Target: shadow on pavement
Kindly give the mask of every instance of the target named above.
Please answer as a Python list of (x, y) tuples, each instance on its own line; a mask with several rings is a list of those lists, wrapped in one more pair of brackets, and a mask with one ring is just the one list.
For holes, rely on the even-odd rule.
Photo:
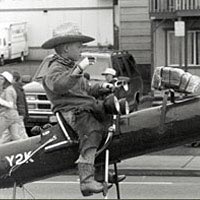
[(194, 147), (191, 146), (191, 144), (187, 144), (189, 145), (185, 145), (181, 146), (168, 149), (156, 152), (149, 154), (150, 155), (188, 155), (199, 156), (200, 154), (200, 146)]

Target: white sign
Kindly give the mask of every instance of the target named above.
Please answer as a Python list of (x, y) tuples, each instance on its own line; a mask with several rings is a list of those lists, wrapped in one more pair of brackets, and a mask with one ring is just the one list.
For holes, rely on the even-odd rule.
[(185, 22), (183, 21), (176, 21), (174, 25), (175, 29), (175, 36), (180, 37), (184, 37), (185, 35)]

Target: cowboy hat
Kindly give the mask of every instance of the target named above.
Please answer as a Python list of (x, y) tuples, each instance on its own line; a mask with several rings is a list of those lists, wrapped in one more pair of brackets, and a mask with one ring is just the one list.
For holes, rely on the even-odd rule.
[(4, 72), (0, 74), (2, 76), (10, 83), (14, 82), (13, 81), (13, 75), (10, 73), (6, 71), (4, 71)]
[(115, 76), (116, 74), (116, 70), (115, 70), (112, 68), (106, 68), (106, 69), (103, 73), (102, 71), (102, 75), (108, 75), (109, 74)]
[(61, 44), (67, 43), (80, 42), (85, 43), (90, 42), (94, 40), (94, 38), (88, 36), (82, 35), (77, 26), (72, 23), (66, 23), (59, 26), (54, 30), (53, 31), (53, 37), (42, 44), (42, 48), (47, 49), (51, 49)]

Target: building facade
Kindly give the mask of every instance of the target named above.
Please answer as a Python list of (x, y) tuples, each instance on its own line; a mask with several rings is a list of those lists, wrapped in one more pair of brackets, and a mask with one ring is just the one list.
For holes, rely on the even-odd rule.
[(152, 36), (153, 55), (152, 62), (152, 66), (163, 66), (178, 67), (190, 72), (193, 74), (200, 76), (200, 0), (150, 0), (150, 16), (152, 28), (151, 34)]
[(120, 13), (120, 48), (128, 50), (132, 53), (133, 53), (137, 61), (137, 63), (144, 64), (150, 64), (151, 58), (151, 48), (150, 43), (151, 45), (150, 29), (149, 8), (149, 0), (121, 0), (119, 1)]
[(150, 90), (151, 72), (151, 25), (149, 15), (149, 0), (118, 0), (119, 12), (119, 48), (122, 49), (127, 50), (132, 53), (138, 65), (138, 68), (142, 75), (145, 88), (146, 91)]

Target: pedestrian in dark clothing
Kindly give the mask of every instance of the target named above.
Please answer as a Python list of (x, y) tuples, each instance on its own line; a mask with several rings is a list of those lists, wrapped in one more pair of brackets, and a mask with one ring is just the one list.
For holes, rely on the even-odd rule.
[(21, 134), (24, 139), (27, 138), (28, 138), (28, 136), (26, 132), (25, 125), (25, 121), (28, 116), (28, 108), (26, 99), (23, 87), (23, 85), (20, 80), (21, 80), (21, 77), (19, 72), (14, 71), (12, 74), (13, 74), (13, 86), (17, 94), (17, 103), (16, 101), (17, 109), (18, 113), (20, 117), (21, 133)]

